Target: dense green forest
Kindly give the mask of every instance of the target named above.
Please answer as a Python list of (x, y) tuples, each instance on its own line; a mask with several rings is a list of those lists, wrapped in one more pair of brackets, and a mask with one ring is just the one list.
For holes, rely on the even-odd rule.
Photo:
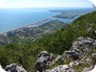
[(45, 50), (49, 52), (54, 54), (55, 55), (61, 54), (66, 50), (70, 49), (71, 46), (73, 41), (75, 41), (77, 38), (82, 36), (83, 37), (90, 37), (94, 39), (96, 39), (96, 12), (91, 12), (93, 13), (90, 13), (86, 15), (80, 17), (70, 24), (63, 27), (63, 28), (56, 31), (52, 34), (47, 34), (42, 36), (42, 38), (38, 38), (34, 43), (30, 44), (8, 44), (4, 46), (3, 45), (0, 49), (0, 62), (2, 65), (4, 67), (9, 64), (14, 63), (22, 64), (24, 68), (28, 71), (32, 71), (34, 68), (34, 64), (37, 58), (38, 53), (41, 51)]

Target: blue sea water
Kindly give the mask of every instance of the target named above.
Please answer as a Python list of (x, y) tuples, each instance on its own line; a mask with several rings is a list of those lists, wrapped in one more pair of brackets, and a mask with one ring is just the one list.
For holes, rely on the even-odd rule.
[(27, 25), (31, 24), (38, 21), (45, 19), (52, 16), (56, 15), (58, 13), (53, 12), (49, 12), (49, 10), (63, 10), (63, 8), (55, 8), (57, 9), (53, 8), (55, 9), (46, 8), (40, 9), (42, 8), (36, 9), (37, 8), (33, 9), (0, 9), (0, 33), (8, 31), (14, 29)]
[(16, 28), (24, 26), (28, 24), (31, 24), (40, 20), (42, 20), (51, 16), (56, 15), (56, 13), (50, 12), (45, 10), (41, 11), (41, 10), (36, 11), (38, 10), (24, 9), (14, 9), (16, 10), (12, 9), (3, 9), (1, 10), (0, 11), (0, 32), (5, 32)]

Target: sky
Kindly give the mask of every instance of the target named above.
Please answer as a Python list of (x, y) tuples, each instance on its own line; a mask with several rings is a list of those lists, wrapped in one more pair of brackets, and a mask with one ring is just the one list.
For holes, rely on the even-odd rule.
[(91, 1), (94, 6), (96, 7), (96, 0), (88, 0)]
[(0, 8), (32, 8), (45, 7), (82, 7), (87, 8), (85, 7), (89, 8), (87, 7), (92, 7), (92, 3), (88, 0), (0, 0)]

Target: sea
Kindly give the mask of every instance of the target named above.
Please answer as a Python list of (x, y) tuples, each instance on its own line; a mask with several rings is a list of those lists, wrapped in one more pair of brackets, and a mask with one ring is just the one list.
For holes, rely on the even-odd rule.
[[(39, 21), (45, 19), (56, 15), (60, 13), (56, 12), (52, 12), (49, 10), (66, 10), (64, 11), (69, 10), (70, 10), (70, 8), (22, 8), (20, 9), (0, 9), (0, 33), (6, 32), (11, 30), (15, 30), (14, 29), (29, 25), (31, 24)], [(68, 19), (64, 18), (66, 19), (57, 19), (60, 20), (66, 23), (67, 21), (69, 23), (73, 21), (75, 19)], [(41, 26), (37, 24), (36, 24), (35, 26)], [(93, 10), (91, 9), (90, 9), (89, 12)], [(73, 9), (75, 8), (71, 8), (71, 11)], [(78, 10), (80, 10), (79, 8)]]

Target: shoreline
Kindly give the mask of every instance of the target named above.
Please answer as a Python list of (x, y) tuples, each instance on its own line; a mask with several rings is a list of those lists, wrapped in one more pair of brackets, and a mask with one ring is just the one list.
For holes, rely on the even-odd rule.
[[(30, 24), (25, 25), (21, 26), (11, 29), (10, 29), (6, 31), (2, 31), (1, 30), (0, 35), (3, 34), (4, 34), (11, 31), (16, 31), (16, 30), (24, 28), (37, 27), (42, 25), (48, 21), (50, 21), (51, 18), (53, 18), (59, 14), (61, 14), (61, 11), (63, 10), (57, 10), (54, 12), (56, 13), (56, 11), (58, 11), (57, 14), (55, 14), (54, 15), (43, 19), (42, 21), (42, 19), (38, 21), (30, 23)], [(93, 7), (92, 10), (93, 12)], [(49, 11), (51, 11), (50, 9)], [(54, 10), (53, 9), (53, 11), (54, 11)]]
[[(55, 16), (58, 15), (58, 14), (55, 15), (53, 16), (46, 18), (42, 20), (39, 20), (40, 21), (34, 22), (32, 24), (25, 25), (21, 27), (18, 27), (18, 28), (12, 29), (13, 30), (5, 31), (5, 32), (1, 32), (0, 35), (7, 33), (7, 32), (10, 32), (10, 31), (12, 32), (18, 30), (18, 29), (22, 29), (22, 28), (31, 28), (31, 27), (37, 27), (43, 25), (43, 22), (45, 22), (45, 23), (50, 20), (51, 18), (54, 18)], [(41, 23), (41, 24), (40, 23)], [(40, 24), (40, 25), (39, 25)]]

